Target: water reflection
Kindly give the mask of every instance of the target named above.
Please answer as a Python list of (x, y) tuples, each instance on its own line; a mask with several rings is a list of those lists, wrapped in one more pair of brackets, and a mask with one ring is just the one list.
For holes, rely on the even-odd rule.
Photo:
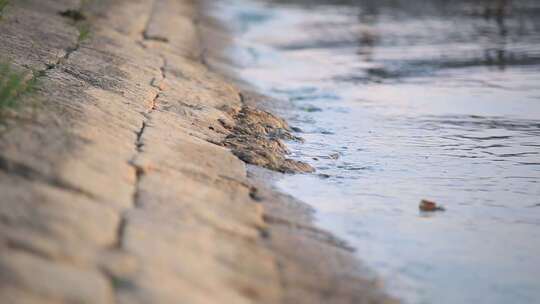
[[(230, 25), (237, 38), (230, 52), (240, 77), (266, 94), (291, 101), (296, 109), (282, 113), (302, 134), (305, 144), (291, 143), (293, 156), (308, 162), (318, 169), (318, 174), (288, 176), (279, 183), (282, 189), (316, 207), (321, 225), (345, 238), (356, 248), (360, 257), (387, 281), (389, 290), (410, 303), (536, 303), (540, 301), (540, 207), (540, 2), (524, 0), (460, 1), (427, 0), (297, 1), (223, 0), (215, 4), (217, 16)], [(430, 215), (418, 213), (418, 202), (425, 197), (447, 206), (447, 212)]]
[[(307, 39), (292, 39), (280, 47), (288, 49), (357, 47), (357, 52), (363, 61), (371, 61), (377, 47), (394, 47), (400, 52), (409, 52), (399, 47), (424, 47), (425, 49), (414, 49), (411, 54), (422, 55), (409, 58), (400, 58), (399, 65), (392, 65), (393, 57), (379, 56), (379, 61), (388, 60), (388, 65), (368, 69), (368, 79), (387, 78), (415, 75), (428, 69), (455, 68), (481, 66), (491, 66), (503, 69), (508, 65), (524, 65), (539, 64), (540, 54), (535, 46), (539, 43), (538, 30), (540, 23), (538, 16), (539, 4), (532, 1), (519, 1), (493, 0), (491, 1), (312, 1), (299, 1), (307, 5), (330, 3), (353, 6), (345, 14), (356, 14), (358, 23), (352, 26), (350, 22), (309, 23), (301, 26), (311, 35), (304, 35)], [(434, 51), (429, 48), (437, 45), (456, 46), (434, 58), (429, 55)], [(351, 80), (360, 80), (356, 74)], [(514, 44), (517, 40), (521, 43), (518, 47)]]

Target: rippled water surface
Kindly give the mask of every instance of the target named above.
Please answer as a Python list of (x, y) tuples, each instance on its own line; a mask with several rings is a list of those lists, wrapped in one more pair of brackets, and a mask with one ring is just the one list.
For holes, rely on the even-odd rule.
[[(319, 224), (347, 240), (356, 248), (357, 256), (384, 280), (387, 291), (409, 303), (540, 303), (540, 1), (412, 1), (296, 1), (221, 0), (212, 4), (214, 15), (228, 25), (235, 38), (228, 52), (240, 78), (266, 94), (292, 102), (294, 108), (284, 113), (291, 125), (301, 129), (305, 144), (290, 143), (293, 156), (317, 167), (317, 175), (289, 175), (279, 182), (281, 189), (316, 207)], [(447, 211), (433, 214), (418, 213), (418, 202), (425, 197), (445, 205)]]

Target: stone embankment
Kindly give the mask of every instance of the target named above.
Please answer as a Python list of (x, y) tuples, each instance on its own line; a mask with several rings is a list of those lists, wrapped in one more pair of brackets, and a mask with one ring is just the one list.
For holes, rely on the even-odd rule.
[(21, 0), (9, 2), (0, 21), (0, 58), (18, 69), (30, 71), (38, 81), (37, 92), (22, 99), (20, 109), (3, 113), (0, 131), (0, 303), (161, 303), (386, 303), (392, 301), (380, 294), (374, 282), (362, 278), (349, 249), (329, 234), (312, 226), (309, 208), (272, 190), (265, 181), (274, 173), (253, 167), (249, 178), (244, 160), (280, 171), (311, 171), (309, 166), (286, 159), (281, 138), (292, 138), (284, 122), (268, 113), (245, 106), (238, 89), (203, 65), (197, 1), (179, 0)]

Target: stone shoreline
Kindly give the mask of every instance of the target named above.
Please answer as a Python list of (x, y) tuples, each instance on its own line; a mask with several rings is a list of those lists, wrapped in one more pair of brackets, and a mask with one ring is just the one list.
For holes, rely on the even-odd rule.
[[(285, 159), (280, 138), (291, 136), (282, 120), (246, 104), (239, 89), (221, 76), (209, 70), (202, 61), (203, 45), (200, 35), (213, 26), (200, 21), (197, 0), (112, 0), (88, 1), (66, 0), (11, 1), (0, 21), (0, 58), (34, 74), (39, 80), (38, 92), (21, 100), (24, 106), (15, 112), (3, 113), (0, 141), (0, 297), (3, 303), (364, 303), (394, 303), (371, 281), (363, 278), (349, 249), (329, 234), (313, 226), (309, 208), (273, 190), (268, 182), (276, 173), (246, 164), (239, 158), (280, 171), (308, 170), (307, 166)], [(81, 23), (90, 24), (90, 38), (82, 40)], [(262, 138), (254, 147), (243, 145)]]

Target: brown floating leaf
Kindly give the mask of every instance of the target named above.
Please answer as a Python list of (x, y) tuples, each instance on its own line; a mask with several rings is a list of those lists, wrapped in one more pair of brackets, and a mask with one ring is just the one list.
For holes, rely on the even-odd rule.
[(424, 199), (420, 202), (419, 208), (421, 211), (428, 212), (441, 211), (445, 211), (445, 208), (432, 201)]

